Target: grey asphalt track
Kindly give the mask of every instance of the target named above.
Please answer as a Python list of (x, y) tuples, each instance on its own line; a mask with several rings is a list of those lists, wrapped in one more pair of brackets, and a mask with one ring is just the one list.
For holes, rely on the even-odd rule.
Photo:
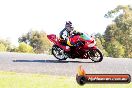
[(104, 57), (103, 61), (98, 63), (93, 63), (91, 60), (87, 59), (82, 59), (84, 60), (78, 59), (68, 59), (65, 61), (59, 61), (54, 57), (52, 55), (38, 54), (27, 54), (19, 53), (1, 52), (0, 55), (0, 71), (10, 71), (14, 72), (31, 73), (36, 73), (49, 75), (53, 75), (70, 76), (74, 76), (76, 75), (78, 66), (81, 65), (85, 69), (88, 74), (128, 74), (132, 75), (132, 59), (128, 58), (109, 58)]

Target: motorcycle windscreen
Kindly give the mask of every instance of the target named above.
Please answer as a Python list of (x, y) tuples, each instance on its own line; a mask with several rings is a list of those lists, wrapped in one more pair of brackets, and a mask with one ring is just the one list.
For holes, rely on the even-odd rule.
[(91, 38), (88, 34), (84, 33), (80, 36), (80, 37), (85, 40), (91, 40)]

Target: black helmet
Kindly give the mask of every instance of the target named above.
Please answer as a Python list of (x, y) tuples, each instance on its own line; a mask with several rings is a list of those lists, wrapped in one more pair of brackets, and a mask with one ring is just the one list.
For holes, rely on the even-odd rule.
[(65, 26), (66, 30), (70, 32), (71, 31), (75, 28), (72, 27), (72, 23), (69, 21), (67, 22), (66, 22)]
[(72, 25), (72, 22), (70, 21), (67, 22), (71, 25)]
[(71, 25), (67, 22), (66, 21), (65, 27), (70, 27)]
[(70, 21), (66, 22), (65, 27), (72, 27), (72, 23), (73, 22)]

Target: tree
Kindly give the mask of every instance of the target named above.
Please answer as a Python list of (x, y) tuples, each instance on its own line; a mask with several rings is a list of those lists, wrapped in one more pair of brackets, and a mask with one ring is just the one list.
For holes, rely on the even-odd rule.
[(51, 44), (47, 37), (46, 33), (42, 31), (41, 32), (37, 31), (34, 31), (33, 30), (29, 31), (29, 32), (25, 34), (20, 37), (19, 37), (18, 41), (21, 42), (26, 42), (24, 43), (28, 44), (33, 47), (33, 48), (36, 54), (37, 53), (44, 53), (44, 52), (49, 50), (50, 47), (51, 49)]
[(0, 43), (0, 52), (8, 50), (7, 49), (7, 48), (4, 44)]
[(101, 43), (101, 42), (97, 37), (96, 39), (96, 43), (97, 47), (101, 50), (104, 56), (108, 56), (108, 54)]
[(2, 44), (6, 47), (6, 51), (10, 51), (11, 49), (11, 44), (9, 40), (6, 40), (0, 39), (0, 44)]
[(108, 53), (106, 51), (104, 46), (105, 42), (103, 35), (102, 35), (99, 33), (98, 32), (95, 36), (96, 44), (98, 47), (102, 52), (104, 56), (108, 56)]
[(112, 24), (107, 26), (107, 28), (105, 32), (105, 38), (106, 42), (111, 42), (112, 39), (113, 41), (113, 39), (117, 41), (124, 48), (125, 52), (124, 56), (127, 57), (131, 58), (132, 56), (132, 47), (131, 49), (132, 43), (132, 7), (128, 5), (122, 6), (123, 5), (118, 5), (120, 6), (116, 6), (118, 7), (110, 11), (109, 10), (107, 14), (105, 14), (106, 19), (107, 18), (111, 18), (114, 17), (113, 23)]
[(125, 52), (124, 53), (124, 48), (123, 47), (119, 42), (115, 40), (112, 40), (108, 43), (107, 44), (106, 51), (108, 52), (109, 56), (113, 57), (117, 57), (115, 58), (119, 57), (123, 57)]
[(33, 53), (33, 47), (32, 47), (29, 45), (23, 42), (21, 42), (18, 47), (17, 50), (17, 52), (29, 53)]

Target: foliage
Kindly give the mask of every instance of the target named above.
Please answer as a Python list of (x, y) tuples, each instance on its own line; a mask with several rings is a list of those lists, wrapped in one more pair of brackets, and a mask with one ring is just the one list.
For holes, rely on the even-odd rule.
[(18, 47), (14, 46), (13, 44), (10, 49), (10, 52), (17, 52)]
[(97, 33), (95, 36), (96, 43), (96, 47), (97, 45), (98, 47), (102, 52), (104, 56), (108, 56), (108, 54), (104, 48), (104, 44), (105, 42), (104, 38), (101, 34)]
[[(106, 15), (105, 13), (105, 17), (109, 18), (114, 17), (116, 18), (114, 19), (112, 24), (107, 26), (104, 36), (105, 38), (106, 43), (107, 41), (106, 45), (107, 50), (109, 53), (109, 49), (108, 48), (113, 46), (108, 46), (107, 44), (112, 43), (113, 43), (112, 40), (114, 40), (119, 43), (116, 44), (118, 44), (122, 47), (119, 48), (123, 47), (122, 50), (123, 53), (125, 51), (124, 57), (127, 57), (132, 58), (132, 46), (131, 48), (132, 44), (132, 10), (131, 6), (127, 5), (125, 6), (119, 5), (118, 7), (113, 10), (109, 11)], [(114, 54), (114, 52), (112, 56), (116, 56)], [(114, 15), (116, 14), (118, 13), (118, 15)], [(121, 57), (123, 55), (122, 53)]]
[(109, 56), (113, 57), (117, 57), (115, 58), (119, 57), (123, 57), (125, 52), (124, 53), (124, 48), (123, 47), (119, 42), (115, 40), (112, 40), (108, 43), (107, 44), (106, 50), (109, 54)]
[(9, 40), (6, 40), (0, 39), (0, 44), (4, 44), (0, 46), (4, 46), (3, 49), (5, 47), (4, 51), (5, 50), (6, 51), (10, 51), (11, 47), (11, 44)]
[(33, 47), (33, 48), (36, 54), (37, 53), (45, 53), (43, 52), (48, 51), (51, 46), (51, 44), (47, 37), (46, 33), (42, 31), (38, 32), (40, 31), (34, 31), (33, 30), (29, 31), (29, 32), (25, 34), (20, 37), (19, 37), (18, 41), (21, 42), (26, 42), (24, 43), (28, 44)]
[(2, 43), (0, 43), (0, 52), (8, 50), (7, 49), (7, 47)]
[(21, 42), (18, 47), (17, 50), (17, 52), (29, 53), (33, 53), (33, 48), (29, 45), (23, 42)]

